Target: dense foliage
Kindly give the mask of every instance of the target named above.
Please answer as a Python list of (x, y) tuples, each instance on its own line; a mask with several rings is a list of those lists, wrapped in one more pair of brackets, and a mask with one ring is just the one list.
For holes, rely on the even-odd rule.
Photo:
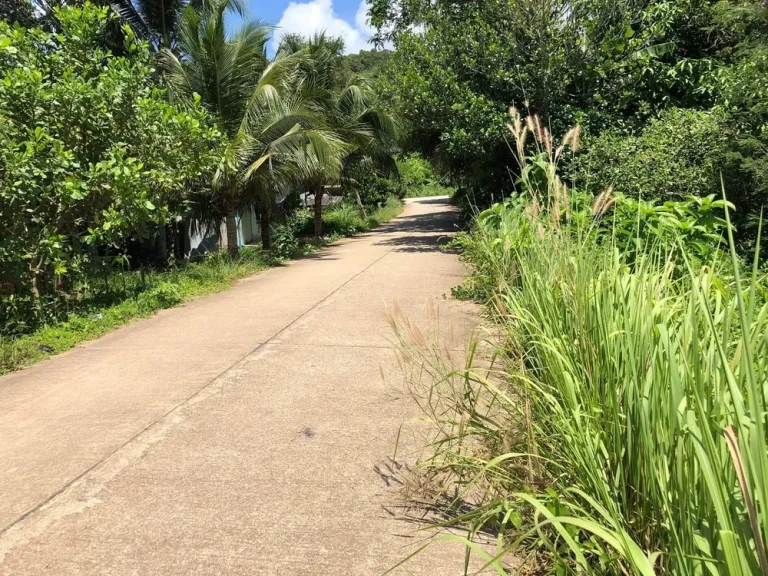
[[(661, 204), (602, 194), (595, 199), (571, 194), (558, 173), (559, 156), (575, 146), (571, 131), (559, 147), (545, 130), (534, 136), (514, 128), (527, 124), (513, 114), (511, 135), (519, 149), (533, 149), (521, 159), (520, 196), (480, 212), (470, 232), (454, 242), (474, 271), (460, 292), (484, 301), (492, 323), (487, 343), (494, 347), (490, 360), (480, 345), (472, 348), (465, 364), (455, 360), (442, 347), (426, 345), (422, 334), (411, 333), (407, 322), (399, 323), (403, 355), (411, 360), (409, 386), (433, 428), (433, 452), (418, 467), (446, 500), (444, 523), (470, 528), (464, 544), (498, 575), (509, 574), (507, 560), (514, 554), (514, 573), (657, 574), (760, 574), (766, 570), (768, 441), (766, 411), (768, 309), (764, 271), (740, 262), (730, 235), (725, 201), (712, 198), (693, 198)], [(480, 531), (498, 533), (495, 550), (476, 545)]]
[[(130, 57), (116, 57), (99, 44), (108, 20), (107, 10), (87, 4), (81, 9), (64, 8), (56, 12), (61, 31), (53, 34), (37, 29), (13, 28), (0, 21), (0, 222), (0, 278), (11, 286), (17, 298), (50, 294), (60, 287), (71, 289), (94, 267), (124, 253), (127, 241), (138, 239), (183, 210), (184, 193), (202, 185), (211, 177), (222, 138), (197, 103), (182, 111), (169, 104), (164, 91), (151, 82), (153, 71), (147, 50), (126, 28), (126, 49)], [(38, 307), (27, 301), (30, 317)]]
[(397, 162), (401, 187), (406, 197), (420, 197), (446, 195), (451, 196), (455, 189), (447, 185), (446, 178), (438, 176), (430, 163), (425, 159), (417, 154), (405, 154)]
[[(237, 0), (219, 0), (202, 3), (117, 0), (108, 8), (86, 3), (78, 7), (55, 2), (45, 9), (25, 11), (26, 0), (3, 3), (3, 16), (16, 22), (0, 21), (0, 318), (4, 335), (26, 333), (43, 323), (60, 321), (92, 305), (95, 299), (112, 301), (109, 274), (170, 261), (183, 256), (181, 245), (188, 231), (218, 236), (224, 223), (227, 249), (234, 255), (242, 244), (238, 229), (239, 215), (256, 208), (265, 249), (269, 247), (274, 213), (281, 219), (295, 200), (276, 206), (279, 199), (309, 191), (315, 195), (315, 234), (322, 243), (322, 201), (326, 186), (340, 186), (373, 213), (397, 191), (395, 153), (396, 120), (380, 106), (368, 80), (351, 73), (342, 55), (343, 42), (321, 34), (311, 39), (285, 37), (275, 57), (267, 57), (271, 28), (247, 17), (235, 31), (226, 22), (232, 11), (244, 16), (243, 4)], [(361, 55), (360, 71), (383, 64), (385, 54)], [(373, 182), (379, 189), (360, 198), (355, 182)], [(139, 297), (135, 291), (121, 290), (123, 297)]]
[[(512, 104), (540, 115), (543, 124), (558, 133), (577, 123), (583, 127), (587, 169), (570, 173), (578, 187), (590, 177), (590, 193), (597, 196), (607, 185), (634, 197), (666, 199), (669, 186), (672, 198), (688, 194), (706, 195), (718, 192), (721, 168), (741, 223), (765, 201), (768, 64), (766, 46), (768, 11), (763, 3), (749, 0), (691, 2), (672, 0), (646, 2), (563, 0), (498, 0), (477, 2), (410, 0), (376, 0), (371, 10), (372, 23), (381, 27), (381, 38), (393, 38), (397, 48), (390, 68), (396, 103), (410, 126), (408, 146), (427, 155), (476, 203), (487, 204), (491, 197), (514, 192), (518, 165), (509, 155), (505, 129), (507, 108)], [(623, 162), (638, 152), (630, 169)]]

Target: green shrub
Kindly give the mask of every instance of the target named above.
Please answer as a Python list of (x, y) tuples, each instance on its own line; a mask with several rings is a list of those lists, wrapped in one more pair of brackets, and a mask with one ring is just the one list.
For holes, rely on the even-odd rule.
[(357, 207), (347, 202), (344, 202), (327, 210), (323, 214), (323, 224), (326, 234), (344, 236), (354, 235), (365, 227), (363, 220), (361, 218)]
[(302, 245), (300, 241), (301, 234), (310, 234), (312, 229), (313, 224), (312, 213), (308, 210), (302, 209), (298, 209), (295, 213), (287, 217), (281, 222), (273, 227), (271, 238), (272, 244), (270, 250), (271, 254), (280, 261), (294, 257), (302, 252)]
[(404, 191), (404, 196), (409, 198), (418, 197), (424, 197), (444, 195), (452, 195), (455, 189), (444, 184), (441, 180), (435, 173), (430, 163), (419, 155), (415, 154), (411, 154), (399, 159), (397, 163), (401, 186)]
[[(434, 426), (433, 454), (420, 464), (434, 486), (446, 486), (456, 510), (456, 523), (469, 528), (467, 546), (481, 529), (499, 532), (497, 556), (483, 556), (500, 575), (504, 556), (522, 550), (539, 565), (544, 559), (553, 573), (620, 574), (757, 574), (768, 569), (762, 552), (768, 529), (768, 512), (760, 503), (768, 492), (768, 416), (765, 411), (768, 380), (768, 293), (756, 254), (751, 273), (737, 257), (725, 201), (710, 197), (655, 203), (602, 194), (589, 206), (587, 193), (566, 193), (557, 175), (557, 153), (524, 156), (520, 186), (527, 193), (480, 213), (472, 230), (455, 241), (474, 270), (465, 291), (482, 297), (490, 313), (493, 355), (503, 363), (489, 367), (487, 357), (477, 362), (473, 346), (467, 364), (453, 364), (440, 349), (408, 336), (408, 322), (400, 326), (402, 357), (411, 359), (409, 386)], [(722, 233), (728, 235), (729, 258), (720, 249)]]
[(139, 309), (142, 313), (146, 313), (161, 309), (170, 308), (182, 301), (183, 295), (181, 290), (178, 285), (172, 284), (167, 282), (163, 282), (139, 295), (137, 300)]
[(378, 226), (391, 220), (399, 215), (403, 208), (403, 204), (402, 200), (393, 196), (390, 196), (383, 205), (382, 205), (374, 212), (366, 217), (363, 227), (365, 229), (377, 228)]
[[(170, 104), (167, 93), (155, 84), (155, 73), (147, 45), (137, 40), (129, 28), (124, 28), (126, 56), (117, 56), (103, 47), (103, 33), (112, 18), (108, 7), (97, 7), (88, 2), (81, 7), (56, 8), (58, 34), (37, 28), (27, 29), (0, 21), (0, 221), (4, 226), (0, 238), (0, 280), (10, 282), (19, 298), (34, 296), (31, 315), (20, 320), (34, 328), (65, 312), (56, 291), (80, 292), (83, 284), (124, 253), (126, 245), (183, 211), (183, 198), (188, 190), (206, 180), (216, 167), (216, 150), (224, 141), (199, 103), (192, 103), (182, 111)], [(3, 304), (5, 321), (18, 301)]]
[[(690, 195), (704, 196), (720, 193), (720, 172), (724, 173), (727, 184), (731, 181), (741, 189), (737, 176), (738, 169), (731, 154), (736, 139), (727, 126), (725, 115), (721, 110), (701, 111), (671, 108), (652, 121), (637, 135), (623, 135), (616, 131), (605, 131), (596, 137), (583, 139), (583, 152), (574, 159), (569, 175), (576, 187), (587, 189), (597, 194), (609, 188), (633, 198), (654, 201), (681, 200)], [(729, 186), (733, 199), (739, 195), (738, 191)]]
[(365, 208), (370, 209), (374, 209), (385, 202), (389, 196), (402, 197), (402, 188), (395, 179), (383, 178), (372, 172), (361, 172), (356, 175), (354, 180), (347, 182), (345, 189), (345, 201), (348, 203), (357, 203), (357, 197), (355, 191), (359, 194), (360, 200)]
[(603, 219), (604, 235), (615, 240), (615, 244), (627, 261), (635, 262), (641, 254), (657, 247), (667, 252), (676, 248), (679, 242), (687, 255), (699, 262), (708, 261), (722, 247), (727, 225), (723, 217), (724, 200), (716, 200), (714, 194), (703, 198), (690, 195), (686, 201), (668, 201), (662, 204), (622, 197), (617, 200), (613, 214)]

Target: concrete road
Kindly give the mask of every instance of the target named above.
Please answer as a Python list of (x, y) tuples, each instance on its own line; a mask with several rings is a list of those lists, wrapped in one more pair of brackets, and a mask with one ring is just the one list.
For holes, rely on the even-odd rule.
[[(409, 202), (402, 216), (380, 230), (340, 242), (318, 255), (246, 279), (232, 289), (136, 323), (23, 371), (0, 378), (0, 574), (243, 574), (378, 575), (408, 555), (425, 537), (398, 511), (401, 494), (396, 475), (388, 472), (399, 426), (416, 415), (412, 401), (397, 393), (400, 378), (384, 310), (395, 301), (414, 322), (426, 324), (429, 300), (440, 307), (440, 322), (466, 331), (474, 319), (472, 308), (444, 298), (464, 273), (456, 257), (438, 249), (455, 227), (455, 215), (444, 198)], [(461, 574), (462, 549), (449, 544), (434, 546), (405, 566), (412, 574)]]

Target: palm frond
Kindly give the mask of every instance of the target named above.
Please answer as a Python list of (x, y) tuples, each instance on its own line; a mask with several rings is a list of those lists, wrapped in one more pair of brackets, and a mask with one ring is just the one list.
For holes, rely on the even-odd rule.
[(195, 89), (190, 83), (190, 79), (185, 68), (174, 53), (165, 47), (159, 51), (157, 58), (157, 66), (163, 77), (164, 81), (173, 101), (178, 104), (183, 106), (186, 102), (190, 102)]
[(187, 2), (186, 0), (136, 0), (136, 3), (145, 23), (152, 32), (158, 45), (167, 48), (171, 48), (176, 35), (176, 30)]
[(145, 40), (152, 42), (154, 39), (154, 34), (140, 13), (136, 9), (130, 0), (110, 0), (110, 6), (115, 13), (125, 22), (129, 25), (136, 35)]

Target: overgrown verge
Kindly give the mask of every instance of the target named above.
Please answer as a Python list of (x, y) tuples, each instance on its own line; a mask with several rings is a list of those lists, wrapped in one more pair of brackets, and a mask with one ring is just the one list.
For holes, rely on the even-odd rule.
[[(218, 252), (207, 254), (202, 261), (178, 264), (161, 271), (136, 271), (114, 274), (107, 278), (94, 279), (94, 285), (83, 285), (79, 298), (61, 301), (62, 310), (50, 311), (50, 320), (39, 328), (25, 331), (23, 324), (17, 324), (12, 335), (0, 333), (0, 374), (28, 366), (48, 356), (68, 350), (83, 342), (94, 339), (138, 318), (148, 317), (160, 310), (229, 288), (239, 280), (290, 259), (310, 254), (340, 238), (373, 228), (396, 217), (402, 211), (402, 203), (392, 197), (364, 220), (358, 217), (351, 207), (343, 205), (326, 211), (322, 216), (330, 234), (321, 245), (306, 243), (299, 233), (306, 219), (311, 225), (311, 215), (298, 214), (288, 221), (275, 227), (273, 250), (267, 251), (251, 246), (242, 249), (234, 256)], [(28, 307), (28, 301), (17, 304), (13, 298), (2, 300), (5, 328), (10, 331), (12, 319), (20, 316), (14, 314), (13, 307)]]
[[(610, 190), (589, 201), (566, 188), (557, 175), (558, 149), (547, 131), (513, 116), (512, 132), (519, 145), (521, 199), (501, 204), (479, 215), (472, 231), (457, 241), (474, 272), (463, 291), (486, 303), (496, 362), (489, 367), (472, 356), (465, 365), (446, 364), (439, 352), (404, 336), (403, 351), (419, 368), (410, 372), (411, 386), (434, 429), (432, 456), (421, 463), (421, 470), (438, 489), (448, 523), (468, 528), (467, 547), (481, 530), (498, 535), (496, 551), (475, 549), (498, 574), (506, 574), (505, 560), (513, 553), (523, 564), (515, 572), (611, 574), (768, 574), (768, 445), (766, 407), (768, 378), (766, 278), (757, 261), (745, 266), (736, 255), (724, 201), (691, 198), (711, 210), (706, 218), (678, 203), (646, 206), (611, 196)], [(531, 131), (540, 145), (532, 154), (524, 142)], [(622, 233), (624, 213), (627, 217), (628, 233)]]
[(402, 157), (397, 163), (401, 186), (404, 191), (405, 196), (410, 198), (440, 196), (452, 196), (456, 191), (455, 187), (450, 186), (445, 176), (439, 176), (429, 162), (417, 154), (410, 154)]

